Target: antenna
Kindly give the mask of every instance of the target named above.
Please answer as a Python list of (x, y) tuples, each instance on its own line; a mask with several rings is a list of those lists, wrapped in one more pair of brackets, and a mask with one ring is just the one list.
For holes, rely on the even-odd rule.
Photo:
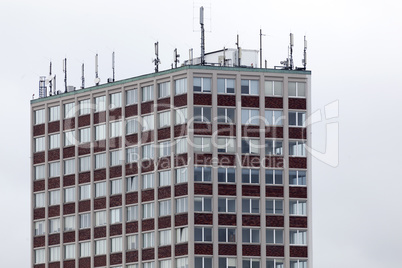
[(267, 68), (267, 60), (265, 60), (265, 68)]
[(290, 60), (289, 67), (292, 71), (293, 67), (293, 54), (294, 38), (293, 33), (290, 33), (290, 43), (289, 50), (290, 54), (289, 59)]
[(112, 57), (112, 63), (113, 77), (113, 83), (115, 80), (115, 53), (113, 50)]
[(67, 91), (67, 58), (65, 58), (63, 62), (63, 70), (65, 77), (64, 76), (65, 90), (65, 94)]
[(174, 58), (175, 68), (177, 68), (177, 63), (179, 62), (178, 58), (181, 56), (178, 54), (177, 53), (177, 48), (175, 48), (174, 51)]
[(190, 65), (194, 64), (193, 63), (193, 48), (192, 48), (190, 49), (189, 50), (189, 57)]
[(200, 8), (200, 16), (201, 34), (201, 65), (204, 65), (205, 63), (205, 38), (204, 21), (204, 8), (202, 5)]
[(95, 56), (95, 80), (94, 80), (97, 87), (99, 85), (100, 81), (100, 79), (98, 75), (98, 52)]
[(262, 34), (262, 29), (260, 29), (260, 68), (262, 68), (262, 36), (265, 36), (265, 34)]
[(46, 85), (46, 77), (44, 76), (40, 76), (39, 85), (39, 98), (43, 98), (47, 96)]
[(159, 57), (158, 53), (159, 47), (159, 42), (157, 42), (153, 45), (155, 46), (155, 51), (156, 59), (153, 60), (153, 61), (155, 65), (155, 72), (158, 72), (158, 65), (161, 63)]
[(307, 60), (307, 40), (305, 35), (304, 37), (304, 59), (302, 60), (305, 71), (306, 70)]
[(52, 94), (52, 63), (50, 60), (49, 73), (49, 96), (53, 95)]
[(225, 53), (226, 49), (224, 46), (223, 51), (223, 65), (226, 66), (226, 54)]
[(238, 52), (238, 65), (240, 68), (241, 62), (241, 47), (239, 45), (239, 36), (237, 33), (237, 40), (236, 44)]
[(84, 89), (85, 87), (85, 83), (84, 68), (84, 63), (82, 63), (82, 75), (81, 80), (82, 82), (81, 89)]

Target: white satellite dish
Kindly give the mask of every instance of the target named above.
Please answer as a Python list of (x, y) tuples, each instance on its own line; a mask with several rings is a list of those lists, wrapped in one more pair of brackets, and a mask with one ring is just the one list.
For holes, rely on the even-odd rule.
[(99, 84), (101, 80), (98, 76), (97, 78), (95, 78), (94, 82), (95, 80), (95, 84)]

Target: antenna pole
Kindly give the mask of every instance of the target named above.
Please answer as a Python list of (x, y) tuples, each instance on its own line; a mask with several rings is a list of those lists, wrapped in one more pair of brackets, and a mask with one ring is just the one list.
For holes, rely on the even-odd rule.
[(190, 65), (193, 65), (193, 49), (191, 49), (193, 48), (189, 49), (189, 57)]
[(241, 62), (241, 49), (239, 45), (239, 36), (237, 33), (237, 40), (236, 44), (238, 53), (238, 65), (240, 68)]
[(155, 51), (156, 59), (153, 60), (153, 61), (155, 64), (155, 72), (158, 72), (158, 66), (160, 63), (159, 55), (158, 55), (159, 53), (158, 52), (159, 42), (157, 42), (153, 45), (155, 45)]
[(293, 52), (294, 40), (293, 33), (290, 33), (290, 47), (289, 45), (290, 53), (290, 66), (289, 66), (292, 71), (293, 67)]
[(52, 94), (52, 63), (50, 60), (49, 73), (49, 96), (53, 95)]
[(303, 65), (305, 70), (306, 70), (307, 58), (307, 43), (306, 36), (304, 36), (304, 54)]
[(177, 63), (179, 62), (178, 58), (181, 56), (177, 53), (177, 48), (175, 48), (174, 53), (174, 58), (175, 68), (177, 68)]
[(67, 91), (67, 58), (65, 58), (64, 61), (63, 67), (63, 71), (65, 76), (64, 78), (65, 88), (65, 94)]
[(82, 83), (81, 88), (84, 89), (85, 87), (85, 83), (84, 68), (84, 63), (82, 63), (82, 78), (81, 76)]
[(113, 83), (115, 80), (115, 53), (113, 50), (112, 57), (112, 63), (113, 77)]
[(99, 84), (98, 77), (99, 79), (98, 74), (98, 52), (95, 57), (95, 74), (96, 86), (100, 85)]
[(223, 66), (226, 66), (226, 57), (225, 52), (226, 48), (224, 46), (223, 51)]
[(262, 68), (262, 34), (263, 36), (262, 32), (262, 29), (260, 29), (260, 68)]
[(205, 38), (204, 21), (204, 8), (202, 5), (200, 8), (200, 16), (201, 34), (201, 65), (204, 65), (205, 63)]

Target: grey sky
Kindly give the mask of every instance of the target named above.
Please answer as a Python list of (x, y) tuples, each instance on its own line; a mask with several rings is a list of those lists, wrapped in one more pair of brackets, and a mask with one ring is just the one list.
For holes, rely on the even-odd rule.
[[(235, 47), (236, 34), (240, 34), (240, 44), (243, 48), (259, 49), (259, 28), (266, 34), (263, 40), (263, 58), (267, 60), (270, 68), (286, 58), (289, 32), (295, 33), (295, 64), (301, 67), (304, 34), (308, 39), (308, 69), (312, 69), (313, 110), (322, 109), (329, 103), (339, 100), (339, 117), (329, 121), (339, 123), (339, 167), (333, 168), (317, 160), (313, 160), (313, 209), (314, 263), (316, 268), (355, 267), (399, 267), (402, 235), (402, 215), (400, 194), (402, 167), (401, 146), (402, 84), (401, 65), (402, 29), (401, 4), (397, 1), (346, 0), (262, 1), (221, 1), (205, 2), (207, 19), (206, 52), (228, 47)], [(86, 86), (94, 85), (94, 54), (99, 53), (100, 76), (103, 84), (111, 74), (111, 52), (116, 51), (116, 78), (121, 79), (152, 72), (153, 42), (160, 41), (161, 70), (170, 68), (174, 48), (178, 48), (181, 61), (188, 59), (188, 48), (194, 48), (194, 54), (199, 56), (200, 36), (197, 19), (193, 27), (193, 2), (188, 0), (156, 1), (98, 1), (1, 0), (0, 5), (0, 83), (1, 87), (0, 110), (3, 128), (0, 134), (1, 162), (0, 176), (2, 193), (0, 197), (1, 229), (0, 257), (3, 267), (28, 267), (30, 260), (30, 218), (29, 101), (32, 95), (38, 96), (38, 80), (40, 75), (47, 75), (49, 60), (53, 61), (54, 71), (58, 78), (57, 88), (62, 89), (62, 58), (68, 57), (68, 83), (79, 88), (81, 62), (86, 63)], [(316, 123), (313, 128), (313, 147), (317, 150), (325, 150), (325, 123)]]

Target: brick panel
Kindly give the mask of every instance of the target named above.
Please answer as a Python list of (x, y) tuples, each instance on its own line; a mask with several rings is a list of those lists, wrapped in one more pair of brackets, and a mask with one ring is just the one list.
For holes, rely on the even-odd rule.
[(63, 121), (63, 130), (70, 130), (75, 128), (75, 117), (67, 119), (65, 119)]
[(55, 132), (59, 132), (60, 130), (60, 121), (55, 121), (53, 122), (49, 122), (48, 125), (48, 133), (50, 134)]
[(165, 98), (157, 100), (157, 111), (167, 110), (171, 108), (170, 101), (170, 97), (166, 97), (168, 98)]
[(49, 150), (48, 153), (48, 161), (50, 161), (59, 160), (60, 158), (60, 149), (52, 149), (54, 150)]
[(45, 131), (45, 124), (41, 124), (39, 125), (35, 125), (33, 128), (33, 136), (35, 136), (44, 135)]
[(178, 256), (188, 255), (188, 244), (178, 244), (180, 245), (175, 245), (175, 255)]
[(241, 128), (241, 136), (244, 137), (255, 137), (259, 138), (260, 136), (260, 132), (264, 131), (258, 126), (252, 125), (242, 125)]
[(219, 95), (218, 93), (217, 98), (217, 105), (220, 106), (236, 106), (236, 96), (234, 95), (229, 95), (227, 94), (223, 95)]
[(154, 161), (152, 160), (146, 160), (141, 162), (142, 172), (149, 172), (154, 171), (155, 167), (154, 166)]
[(55, 217), (60, 215), (60, 206), (58, 205), (56, 206), (54, 206), (48, 207), (48, 217)]
[(181, 226), (188, 225), (188, 214), (178, 214), (180, 215), (175, 215), (175, 226)]
[(218, 195), (225, 195), (232, 196), (236, 196), (236, 184), (218, 184)]
[(212, 154), (205, 154), (195, 153), (194, 156), (194, 164), (199, 165), (212, 165), (212, 159), (213, 161)]
[(289, 157), (289, 168), (307, 169), (307, 158), (305, 157)]
[(236, 226), (237, 221), (236, 219), (236, 215), (234, 214), (218, 214), (218, 225), (225, 225)]
[(121, 264), (122, 262), (122, 253), (113, 253), (115, 254), (110, 254), (110, 265), (112, 265)]
[(175, 185), (175, 195), (176, 197), (181, 196), (187, 195), (188, 193), (188, 186), (186, 182), (185, 184), (183, 184)]
[(75, 231), (73, 231), (69, 232), (63, 233), (63, 243), (66, 243), (75, 242)]
[(142, 221), (142, 231), (147, 231), (156, 229), (155, 228), (155, 223), (154, 219), (147, 219)]
[(175, 139), (177, 137), (186, 136), (187, 134), (187, 124), (181, 124), (183, 125), (178, 125), (174, 126), (174, 135)]
[(67, 158), (74, 157), (75, 155), (75, 146), (69, 146), (71, 147), (67, 147), (63, 148), (63, 158)]
[(142, 252), (142, 260), (146, 261), (147, 260), (153, 260), (155, 257), (155, 249), (153, 248), (149, 249), (143, 249)]
[(232, 124), (218, 124), (217, 129), (217, 135), (220, 136), (231, 136), (235, 137), (236, 135), (236, 125)]
[(266, 249), (266, 256), (275, 257), (283, 257), (284, 255), (284, 246), (268, 246), (267, 244)]
[(115, 196), (110, 196), (110, 207), (112, 207), (121, 206), (122, 204), (122, 195), (113, 195)]
[(75, 268), (75, 260), (67, 260), (63, 262), (63, 268)]
[(85, 258), (80, 258), (79, 261), (79, 268), (90, 268), (91, 266), (91, 258), (89, 257)]
[(194, 253), (200, 255), (213, 255), (213, 244), (197, 243), (195, 243), (194, 246)]
[(127, 193), (126, 196), (126, 203), (127, 205), (131, 204), (135, 204), (138, 203), (138, 192), (133, 192), (131, 193)]
[(204, 123), (194, 123), (193, 129), (194, 135), (212, 135), (212, 124)]
[(265, 108), (270, 108), (279, 109), (283, 108), (283, 98), (281, 97), (265, 97)]
[(307, 217), (299, 216), (290, 216), (289, 219), (289, 227), (300, 228), (307, 228), (308, 224)]
[(140, 138), (141, 138), (141, 142), (142, 144), (152, 142), (154, 141), (154, 130), (149, 130), (151, 131), (142, 132)]
[(147, 114), (150, 113), (154, 111), (154, 106), (153, 101), (149, 101), (149, 102), (142, 103), (141, 106), (141, 115)]
[(44, 247), (45, 245), (45, 236), (36, 236), (38, 237), (34, 237), (33, 242), (33, 247), (35, 248), (40, 247)]
[(120, 108), (113, 108), (115, 109), (110, 109), (109, 112), (109, 121), (117, 120), (121, 119), (122, 115), (122, 109)]
[(128, 106), (125, 107), (125, 116), (126, 118), (129, 117), (138, 115), (138, 105), (136, 104)]
[(142, 202), (145, 202), (154, 200), (154, 189), (152, 189), (148, 190), (142, 191)]
[(34, 220), (45, 218), (45, 208), (36, 208), (38, 209), (34, 209)]
[(284, 195), (284, 190), (282, 186), (266, 186), (266, 197), (283, 197)]
[(136, 251), (130, 251), (126, 252), (126, 261), (127, 263), (136, 262), (138, 261), (138, 251), (134, 250)]
[(88, 115), (83, 115), (78, 117), (78, 127), (89, 126), (90, 124), (90, 114), (86, 114)]
[(159, 129), (157, 130), (157, 134), (158, 140), (170, 139), (168, 138), (170, 138), (170, 127), (164, 127), (166, 128)]
[(115, 137), (110, 139), (109, 140), (109, 148), (110, 150), (117, 149), (122, 147), (122, 137)]
[(44, 163), (45, 161), (45, 152), (37, 152), (39, 153), (34, 153), (33, 158), (33, 164), (35, 164)]
[(94, 124), (96, 124), (106, 122), (106, 112), (104, 111), (102, 112), (96, 113), (95, 112), (93, 116), (94, 120)]
[(305, 187), (289, 187), (289, 197), (292, 198), (307, 198), (307, 188)]
[(290, 246), (290, 257), (294, 257), (307, 258), (308, 256), (308, 248), (305, 246)]
[(109, 233), (110, 231), (110, 236), (121, 235), (122, 233), (122, 224), (113, 224), (115, 225), (110, 225), (110, 226)]
[(106, 169), (97, 169), (99, 170), (95, 170), (94, 173), (94, 181), (98, 181), (105, 180), (106, 178)]
[(165, 187), (163, 187), (158, 189), (158, 199), (163, 199), (172, 197), (171, 196), (171, 187), (169, 186)]
[(89, 229), (85, 229), (83, 230), (79, 230), (79, 239), (80, 241), (85, 240), (89, 240), (91, 237), (91, 230)]
[(170, 156), (166, 157), (159, 158), (157, 164), (158, 170), (168, 169), (171, 168), (171, 160)]
[(179, 107), (188, 105), (187, 104), (187, 94), (183, 94), (183, 95), (174, 96), (174, 107)]
[(94, 153), (103, 152), (106, 150), (106, 140), (98, 140), (100, 141), (95, 141), (93, 142), (94, 146)]
[(49, 191), (51, 189), (60, 188), (60, 179), (59, 177), (55, 177), (55, 178), (48, 179), (48, 187)]
[(237, 254), (237, 246), (234, 244), (219, 244), (218, 247), (218, 253), (219, 255), (230, 256), (236, 256)]
[(267, 167), (280, 168), (284, 168), (285, 166), (285, 161), (283, 157), (281, 156), (266, 156), (265, 159), (265, 166)]
[(193, 97), (194, 105), (212, 105), (212, 95), (210, 94), (200, 94), (194, 93)]
[(218, 165), (223, 166), (234, 166), (236, 163), (236, 157), (235, 155), (219, 154), (218, 155)]
[(138, 231), (138, 222), (130, 222), (126, 223), (126, 231), (127, 235), (129, 233), (137, 233)]
[(289, 127), (289, 138), (292, 139), (307, 139), (307, 135), (306, 128)]
[(306, 110), (306, 99), (304, 98), (289, 98), (288, 103), (289, 101), (289, 109), (299, 109)]
[(94, 230), (94, 238), (99, 238), (106, 237), (106, 226), (101, 226), (103, 227), (95, 227)]
[(251, 108), (259, 107), (259, 96), (241, 96), (241, 106), (244, 107), (253, 107)]
[(171, 257), (171, 246), (165, 246), (163, 247), (159, 247), (158, 250), (158, 258), (166, 258)]
[(194, 183), (194, 194), (199, 195), (212, 195), (212, 184), (208, 183)]
[(45, 264), (36, 264), (38, 265), (34, 265), (34, 268), (45, 268)]
[(208, 225), (212, 225), (213, 223), (213, 218), (212, 214), (208, 213), (194, 213), (194, 224)]
[(242, 196), (260, 196), (260, 186), (248, 185), (242, 185)]
[(133, 175), (138, 174), (138, 164), (136, 163), (129, 163), (131, 164), (126, 164), (125, 169), (126, 169), (126, 173), (127, 177), (129, 175)]
[(268, 216), (267, 214), (266, 219), (266, 227), (284, 227), (284, 216)]
[(79, 173), (78, 178), (79, 176), (79, 184), (86, 183), (90, 182), (91, 180), (91, 176), (89, 175), (91, 175), (90, 171), (87, 172)]
[(94, 267), (99, 267), (106, 266), (106, 255), (102, 255), (100, 256), (95, 256), (94, 259)]
[(245, 226), (260, 226), (260, 216), (258, 215), (242, 215), (242, 225)]
[(275, 126), (266, 126), (265, 129), (265, 137), (268, 138), (283, 138), (283, 127)]
[(68, 204), (64, 204), (63, 207), (63, 215), (74, 214), (75, 212), (75, 203), (70, 203)]
[(186, 154), (182, 154), (178, 155), (175, 155), (174, 161), (175, 165), (175, 167), (178, 167), (187, 165), (188, 161), (188, 155)]
[(100, 198), (94, 199), (94, 210), (102, 209), (106, 208), (106, 198), (104, 197), (105, 198)]
[(261, 161), (260, 162), (260, 157), (256, 155), (242, 155), (242, 166), (247, 167), (260, 167)]
[(45, 180), (41, 180), (39, 181), (34, 181), (33, 184), (33, 191), (36, 192), (45, 190)]
[(138, 134), (136, 133), (134, 134), (133, 134), (125, 136), (125, 145), (128, 146), (134, 145), (138, 143)]
[(54, 263), (49, 263), (48, 267), (51, 268), (60, 268), (61, 266), (60, 267), (60, 262), (52, 262)]
[(166, 216), (164, 217), (159, 217), (158, 220), (158, 228), (160, 229), (167, 228), (171, 227), (171, 218), (170, 216)]
[(243, 256), (260, 256), (261, 254), (261, 249), (260, 245), (243, 245), (242, 248), (242, 252)]
[(55, 245), (60, 244), (60, 234), (56, 233), (58, 234), (52, 234), (48, 236), (48, 243), (49, 247), (51, 245)]
[(90, 211), (91, 209), (91, 201), (89, 200), (85, 200), (83, 201), (79, 201), (79, 212), (83, 212)]

